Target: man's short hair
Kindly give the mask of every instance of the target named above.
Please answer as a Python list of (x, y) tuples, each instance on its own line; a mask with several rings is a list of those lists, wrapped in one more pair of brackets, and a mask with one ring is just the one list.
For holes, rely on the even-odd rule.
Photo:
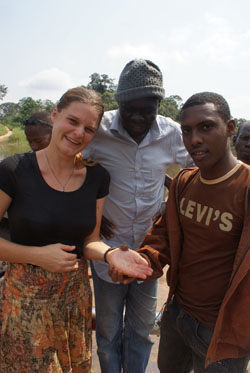
[(223, 119), (226, 122), (230, 120), (231, 119), (231, 115), (229, 106), (227, 102), (224, 98), (224, 97), (219, 94), (212, 92), (200, 92), (202, 93), (197, 93), (191, 96), (184, 104), (181, 109), (181, 112), (189, 107), (195, 106), (198, 105), (203, 105), (207, 103), (213, 103), (216, 107), (219, 114)]

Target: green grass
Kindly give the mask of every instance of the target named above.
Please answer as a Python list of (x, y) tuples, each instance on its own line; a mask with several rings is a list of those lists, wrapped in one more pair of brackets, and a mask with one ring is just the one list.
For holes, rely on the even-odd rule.
[(11, 144), (15, 143), (24, 144), (28, 144), (26, 138), (24, 131), (22, 128), (14, 128), (13, 131), (12, 135), (9, 137), (8, 138), (7, 142)]
[(7, 130), (3, 124), (0, 124), (0, 136), (7, 134), (8, 131)]
[(29, 151), (30, 149), (28, 142), (27, 142), (25, 134), (22, 128), (14, 128), (13, 131), (12, 135), (4, 139), (0, 142), (0, 156), (3, 157), (11, 155), (17, 153), (21, 153)]

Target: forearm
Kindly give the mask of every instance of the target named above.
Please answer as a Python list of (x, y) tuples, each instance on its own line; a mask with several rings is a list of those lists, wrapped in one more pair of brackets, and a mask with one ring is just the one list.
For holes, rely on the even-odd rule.
[(98, 240), (92, 240), (94, 241), (87, 242), (85, 243), (83, 251), (85, 258), (93, 260), (104, 260), (104, 255), (106, 251), (111, 247), (103, 242), (104, 241)]
[(146, 255), (154, 271), (152, 278), (153, 279), (157, 278), (163, 274), (162, 270), (166, 264), (170, 264), (170, 260), (168, 246), (169, 246), (167, 233), (166, 226), (166, 210), (162, 217), (147, 234), (140, 248), (137, 252), (141, 254)]
[(78, 267), (77, 258), (76, 254), (71, 253), (75, 248), (75, 246), (66, 245), (59, 243), (42, 246), (29, 246), (16, 244), (0, 238), (0, 260), (10, 262), (28, 264), (39, 266), (51, 272), (69, 272), (77, 269)]
[(1, 261), (5, 261), (19, 263), (32, 264), (36, 265), (37, 252), (39, 249), (38, 247), (21, 245), (9, 241), (2, 238), (0, 238), (0, 259)]

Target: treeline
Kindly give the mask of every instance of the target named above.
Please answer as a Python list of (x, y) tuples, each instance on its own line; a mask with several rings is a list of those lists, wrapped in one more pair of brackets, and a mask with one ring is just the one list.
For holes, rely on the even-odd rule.
[[(21, 99), (18, 103), (8, 102), (0, 104), (0, 123), (6, 125), (11, 129), (21, 126), (23, 121), (37, 111), (43, 110), (52, 111), (56, 104), (50, 100), (35, 100), (29, 96)], [(86, 87), (98, 91), (103, 100), (105, 111), (113, 110), (118, 108), (118, 105), (114, 98), (116, 87), (114, 80), (105, 74), (94, 73), (90, 76), (90, 80)], [(159, 114), (173, 119), (174, 120), (179, 121), (180, 110), (183, 103), (181, 97), (177, 95), (172, 95), (162, 100), (159, 110)], [(8, 88), (4, 85), (0, 85), (0, 102), (7, 93)], [(242, 118), (236, 120), (238, 125), (246, 120)]]
[[(52, 111), (56, 104), (50, 100), (35, 100), (31, 97), (26, 97), (21, 99), (18, 103), (8, 102), (0, 104), (0, 123), (6, 125), (11, 129), (21, 126), (23, 121), (37, 111), (42, 110)], [(105, 111), (113, 110), (118, 108), (118, 105), (114, 98), (116, 87), (114, 80), (105, 74), (94, 73), (90, 76), (90, 80), (86, 87), (98, 91), (103, 100)], [(159, 114), (169, 117), (175, 120), (178, 120), (179, 111), (183, 100), (177, 95), (165, 98), (161, 103)], [(8, 89), (4, 85), (0, 85), (0, 101), (6, 94)]]

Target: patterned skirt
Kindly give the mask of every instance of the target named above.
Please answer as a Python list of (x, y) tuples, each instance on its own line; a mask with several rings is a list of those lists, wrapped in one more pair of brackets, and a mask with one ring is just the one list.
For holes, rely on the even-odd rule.
[(76, 272), (60, 273), (53, 273), (32, 265), (9, 263), (6, 271), (4, 280), (1, 284), (0, 295), (0, 372), (38, 373), (79, 373), (91, 373), (91, 321), (92, 301), (88, 275), (87, 263), (84, 259), (80, 261), (79, 268)]

